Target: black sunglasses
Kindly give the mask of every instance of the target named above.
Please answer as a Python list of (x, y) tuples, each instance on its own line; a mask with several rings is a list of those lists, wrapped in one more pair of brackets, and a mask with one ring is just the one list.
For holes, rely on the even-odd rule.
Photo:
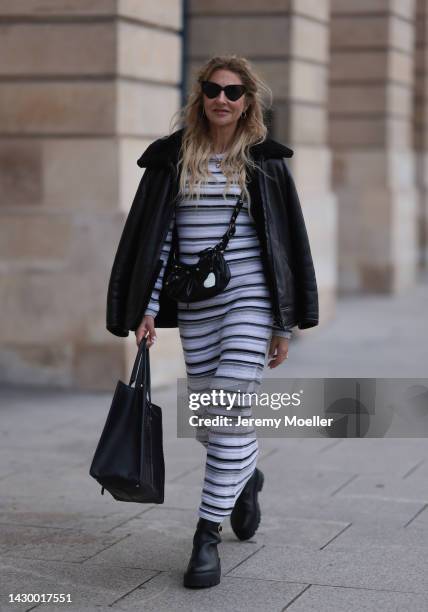
[(201, 84), (203, 93), (209, 98), (212, 99), (216, 97), (223, 91), (224, 91), (227, 98), (232, 101), (236, 101), (244, 94), (246, 90), (244, 85), (238, 84), (231, 84), (224, 87), (221, 86), (217, 83), (210, 81), (202, 81)]

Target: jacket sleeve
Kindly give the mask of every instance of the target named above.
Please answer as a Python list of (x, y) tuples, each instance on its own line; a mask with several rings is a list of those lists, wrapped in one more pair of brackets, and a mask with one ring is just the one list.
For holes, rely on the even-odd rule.
[(106, 329), (116, 336), (125, 337), (129, 335), (129, 330), (124, 326), (126, 303), (130, 280), (138, 246), (138, 238), (141, 233), (141, 229), (145, 221), (145, 213), (143, 204), (147, 192), (150, 188), (150, 182), (152, 174), (152, 168), (147, 168), (141, 178), (127, 217), (124, 225), (111, 270), (107, 294), (106, 323)]
[(296, 282), (296, 296), (298, 303), (298, 309), (300, 313), (298, 327), (301, 329), (312, 327), (318, 325), (319, 319), (319, 310), (317, 284), (309, 240), (299, 198), (293, 178), (284, 157), (283, 159), (285, 169), (286, 191), (286, 199), (290, 222), (290, 230), (293, 252), (294, 267)]
[(143, 316), (149, 315), (154, 317), (158, 314), (160, 305), (159, 298), (163, 284), (163, 280), (172, 245), (172, 236), (175, 220), (175, 212), (173, 213), (166, 239), (161, 250), (161, 258), (163, 262), (157, 278), (147, 307)]

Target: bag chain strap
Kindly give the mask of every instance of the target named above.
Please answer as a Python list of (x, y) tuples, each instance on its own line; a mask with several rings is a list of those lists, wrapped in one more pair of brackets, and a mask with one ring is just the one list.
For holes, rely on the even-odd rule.
[[(204, 249), (198, 253), (199, 255), (204, 252), (211, 251), (222, 251), (226, 248), (229, 241), (230, 237), (234, 235), (236, 231), (235, 221), (237, 216), (242, 208), (243, 203), (242, 196), (242, 191), (236, 203), (230, 219), (229, 225), (226, 231), (223, 235), (221, 240), (216, 244), (212, 247)], [(173, 244), (175, 241), (175, 248), (173, 248), (173, 259), (176, 263), (178, 259), (178, 238), (177, 233), (176, 224), (174, 224), (173, 233)]]

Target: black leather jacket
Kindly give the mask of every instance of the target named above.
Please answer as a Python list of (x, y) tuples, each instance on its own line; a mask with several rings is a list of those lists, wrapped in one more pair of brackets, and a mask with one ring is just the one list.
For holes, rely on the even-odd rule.
[[(263, 143), (251, 147), (250, 152), (254, 160), (272, 178), (268, 178), (258, 170), (250, 173), (247, 184), (251, 199), (250, 207), (262, 248), (262, 261), (271, 295), (275, 324), (283, 329), (297, 325), (301, 329), (317, 326), (319, 317), (317, 285), (308, 237), (296, 188), (284, 158), (293, 156), (293, 150), (268, 137)], [(137, 190), (125, 224), (112, 267), (108, 289), (106, 320), (107, 329), (114, 335), (126, 337), (130, 330), (135, 331), (141, 322), (163, 262), (160, 258), (160, 252), (166, 237), (176, 202), (178, 187), (176, 169), (183, 128), (150, 144), (137, 162), (139, 166), (146, 168)], [(162, 290), (159, 298), (160, 306), (155, 322), (156, 327), (177, 327), (177, 304)], [(169, 270), (171, 255), (166, 265), (165, 279)]]

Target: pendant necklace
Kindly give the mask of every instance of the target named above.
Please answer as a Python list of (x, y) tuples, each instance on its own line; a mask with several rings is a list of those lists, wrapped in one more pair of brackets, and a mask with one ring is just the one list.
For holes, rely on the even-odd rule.
[(218, 156), (214, 154), (215, 160), (215, 165), (217, 169), (220, 169), (221, 163), (221, 159), (217, 157)]

